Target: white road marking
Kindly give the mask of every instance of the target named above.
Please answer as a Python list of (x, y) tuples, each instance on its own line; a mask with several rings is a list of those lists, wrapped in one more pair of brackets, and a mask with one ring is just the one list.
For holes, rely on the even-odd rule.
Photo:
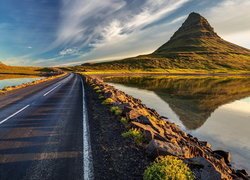
[[(8, 117), (1, 121), (0, 120), (0, 125), (11, 118), (23, 111), (31, 105), (28, 105), (26, 106), (14, 113)], [(54, 90), (61, 85), (61, 83), (59, 84), (43, 95), (44, 96), (46, 96)], [(64, 80), (68, 79), (70, 76), (65, 79)]]
[(85, 101), (85, 95), (83, 82), (82, 77), (80, 77), (81, 79), (82, 88), (83, 98), (83, 166), (84, 180), (92, 180), (94, 179), (93, 166), (93, 162), (91, 150), (90, 138), (89, 127), (88, 122), (87, 109)]
[(14, 113), (0, 122), (0, 124), (1, 124), (13, 117), (19, 113), (23, 111), (31, 105), (26, 105), (26, 106)]
[(54, 90), (62, 84), (58, 84), (57, 86), (53, 88), (49, 91), (44, 94), (43, 96), (46, 96)]

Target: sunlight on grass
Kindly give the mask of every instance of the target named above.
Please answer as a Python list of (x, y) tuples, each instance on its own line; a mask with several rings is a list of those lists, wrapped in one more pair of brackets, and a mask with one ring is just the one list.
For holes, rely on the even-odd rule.
[(101, 103), (105, 105), (111, 104), (115, 102), (113, 99), (109, 98), (106, 99)]
[(143, 179), (146, 180), (194, 180), (195, 178), (192, 172), (189, 168), (183, 161), (176, 157), (172, 156), (161, 156), (157, 158), (154, 163), (153, 163), (145, 170)]
[(114, 106), (110, 108), (110, 111), (116, 115), (121, 115), (122, 111), (118, 106)]
[(134, 128), (131, 129), (126, 132), (122, 133), (122, 136), (125, 138), (133, 138), (136, 144), (139, 144), (143, 142), (144, 140), (145, 139), (143, 134), (141, 130)]

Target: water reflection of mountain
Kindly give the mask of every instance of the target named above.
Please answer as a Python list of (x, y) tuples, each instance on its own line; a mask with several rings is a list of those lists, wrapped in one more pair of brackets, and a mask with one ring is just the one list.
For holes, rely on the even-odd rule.
[(202, 126), (205, 122), (210, 116), (219, 106), (250, 96), (250, 78), (237, 78), (221, 77), (215, 78), (207, 77), (189, 77), (191, 78), (183, 77), (113, 77), (111, 78), (105, 79), (109, 82), (122, 84), (131, 87), (136, 87), (141, 89), (145, 89), (153, 91), (162, 99), (169, 104), (171, 108), (179, 117), (187, 129), (196, 129)]

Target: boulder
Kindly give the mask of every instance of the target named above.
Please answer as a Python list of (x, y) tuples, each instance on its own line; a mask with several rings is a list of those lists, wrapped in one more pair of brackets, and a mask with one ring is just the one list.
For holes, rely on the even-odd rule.
[(105, 99), (106, 98), (112, 98), (113, 97), (113, 93), (110, 91), (106, 92), (104, 94)]
[(124, 114), (129, 113), (131, 111), (132, 111), (133, 108), (132, 108), (130, 104), (126, 103), (128, 105), (125, 105), (123, 110)]
[(210, 148), (212, 147), (211, 144), (210, 144), (206, 141), (199, 141), (199, 143), (202, 147), (203, 146)]
[(195, 158), (185, 159), (184, 162), (187, 163), (195, 175), (196, 179), (207, 180), (221, 180), (221, 175), (208, 160), (202, 157), (193, 157)]
[(236, 170), (236, 173), (235, 173), (237, 177), (242, 179), (245, 180), (249, 180), (250, 179), (250, 175), (249, 177), (247, 173), (244, 169), (240, 170)]
[[(231, 160), (231, 154), (228, 152), (221, 150), (216, 150), (212, 152), (217, 155), (218, 155), (223, 158), (226, 164), (230, 164)], [(220, 159), (219, 157), (218, 159)]]
[(148, 117), (142, 115), (138, 117), (137, 117), (136, 121), (140, 123), (150, 125), (151, 123)]
[(128, 118), (132, 120), (136, 120), (140, 115), (141, 117), (141, 115), (137, 110), (133, 109), (127, 113)]
[(158, 140), (154, 139), (153, 140), (152, 139), (148, 145), (147, 144), (146, 151), (150, 156), (155, 157), (162, 155), (167, 155), (182, 156), (183, 154), (182, 149), (180, 147), (168, 142)]
[(143, 132), (145, 140), (146, 142), (150, 142), (153, 138), (154, 140), (154, 133), (152, 131), (148, 130), (144, 130), (144, 134)]

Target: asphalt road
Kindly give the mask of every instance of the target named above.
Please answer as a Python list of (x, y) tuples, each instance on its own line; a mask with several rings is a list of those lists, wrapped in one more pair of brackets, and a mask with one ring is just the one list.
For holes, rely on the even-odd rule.
[(83, 121), (84, 115), (83, 89), (80, 76), (73, 74), (68, 75), (68, 76), (55, 80), (19, 90), (4, 96), (0, 96), (0, 180), (8, 179), (12, 180), (33, 179), (83, 179), (84, 175), (83, 154), (83, 139), (84, 125)]

